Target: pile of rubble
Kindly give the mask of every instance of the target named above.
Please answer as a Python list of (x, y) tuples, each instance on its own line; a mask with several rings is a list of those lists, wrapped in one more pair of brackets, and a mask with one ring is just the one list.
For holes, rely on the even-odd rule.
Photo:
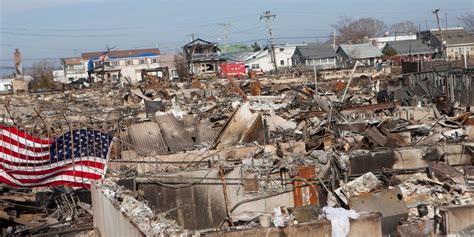
[(1, 207), (0, 213), (2, 224), (10, 226), (2, 231), (3, 236), (15, 236), (38, 235), (51, 233), (60, 234), (76, 233), (81, 234), (86, 234), (93, 231), (93, 227), (92, 220), (93, 218), (90, 201), (90, 196), (88, 192), (83, 190), (74, 190), (70, 188), (63, 188), (58, 187), (49, 189), (36, 189), (32, 190), (11, 188), (3, 189), (0, 196)]

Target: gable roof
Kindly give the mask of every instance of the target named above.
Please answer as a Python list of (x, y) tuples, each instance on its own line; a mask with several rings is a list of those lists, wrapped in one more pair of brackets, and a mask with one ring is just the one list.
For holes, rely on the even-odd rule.
[(198, 38), (184, 45), (183, 48), (186, 48), (191, 47), (197, 45), (205, 45), (214, 46), (218, 44), (214, 43), (204, 40), (200, 38)]
[[(474, 42), (474, 34), (472, 33), (467, 32), (464, 28), (455, 28), (457, 29), (452, 29), (442, 30), (443, 35), (443, 39), (446, 40), (446, 44), (449, 46), (450, 45), (465, 44), (473, 44)], [(431, 33), (440, 40), (441, 39), (439, 30), (432, 30)]]
[(307, 44), (309, 45), (297, 46), (295, 52), (296, 54), (296, 50), (304, 59), (310, 59), (329, 58), (333, 58), (337, 57), (337, 55), (332, 46), (328, 44)]
[(347, 56), (348, 55), (351, 58), (373, 58), (382, 56), (382, 54), (381, 49), (380, 49), (376, 46), (372, 45), (372, 43), (365, 43), (361, 44), (341, 44), (338, 49), (339, 50), (343, 50)]
[(69, 58), (62, 58), (61, 60), (64, 65), (81, 65), (81, 58), (79, 57), (71, 57)]
[[(108, 53), (108, 57), (111, 58), (121, 58), (134, 57), (138, 57), (155, 56), (160, 55), (160, 50), (157, 48), (150, 48), (146, 49), (142, 49), (124, 50), (111, 51)], [(104, 52), (87, 52), (81, 54), (83, 60), (88, 60), (90, 59), (95, 60), (99, 58), (100, 56), (104, 54)]]
[(403, 40), (401, 41), (395, 41), (387, 42), (387, 44), (384, 49), (384, 50), (388, 47), (390, 47), (394, 49), (399, 55), (418, 54), (423, 54), (434, 53), (434, 49), (425, 44), (424, 44), (422, 40)]

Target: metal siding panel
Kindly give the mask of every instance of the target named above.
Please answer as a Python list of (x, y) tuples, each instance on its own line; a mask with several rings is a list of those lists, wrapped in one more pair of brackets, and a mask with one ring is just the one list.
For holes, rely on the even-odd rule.
[(195, 210), (196, 226), (197, 229), (203, 229), (207, 228), (213, 223), (212, 218), (211, 206), (209, 204), (209, 189), (208, 187), (203, 185), (204, 186), (193, 186), (192, 191), (193, 189), (193, 194), (195, 206)]
[(164, 140), (159, 127), (157, 123), (151, 122), (144, 122), (146, 123), (135, 124), (128, 127), (128, 132), (131, 144), (138, 154), (143, 156), (147, 156), (159, 154), (164, 154), (168, 153), (168, 149), (165, 140)]
[(164, 115), (156, 116), (156, 120), (163, 133), (162, 134), (168, 145), (170, 151), (174, 153), (194, 148), (194, 142), (191, 137), (191, 136), (184, 128), (184, 124), (176, 119), (172, 114), (168, 114)]
[(214, 128), (212, 127), (212, 123), (207, 119), (205, 120), (201, 120), (197, 125), (197, 138), (196, 143), (201, 144), (199, 143), (204, 143), (211, 144), (216, 138), (221, 130), (221, 128), (220, 127)]

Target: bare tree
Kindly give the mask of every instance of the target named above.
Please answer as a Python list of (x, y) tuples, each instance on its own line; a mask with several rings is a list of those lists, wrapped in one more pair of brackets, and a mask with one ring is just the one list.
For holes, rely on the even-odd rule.
[(391, 25), (390, 29), (391, 33), (399, 35), (399, 34), (403, 34), (414, 33), (418, 31), (418, 29), (416, 25), (411, 21), (400, 21), (402, 22), (395, 23)]
[(472, 12), (467, 12), (457, 18), (464, 24), (465, 28), (469, 31), (474, 31), (474, 13)]
[(53, 74), (54, 67), (53, 66), (49, 61), (45, 60), (41, 60), (33, 64), (32, 73), (32, 77), (34, 78), (30, 83), (30, 88), (34, 90), (41, 89), (50, 89), (54, 87)]
[(181, 54), (177, 54), (174, 58), (174, 65), (179, 78), (181, 81), (186, 80), (188, 76), (188, 66), (186, 61), (183, 55)]
[(374, 37), (382, 35), (386, 30), (386, 26), (383, 21), (371, 17), (361, 18), (353, 21), (350, 17), (345, 16), (339, 18), (339, 21), (331, 26), (335, 28), (338, 36), (336, 38), (336, 43), (353, 43), (362, 42), (364, 37)]

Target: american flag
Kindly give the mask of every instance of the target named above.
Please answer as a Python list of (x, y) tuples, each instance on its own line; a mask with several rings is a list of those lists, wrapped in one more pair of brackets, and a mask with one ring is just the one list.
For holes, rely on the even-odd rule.
[(79, 129), (67, 132), (60, 136), (53, 139), (41, 139), (16, 128), (0, 125), (0, 182), (15, 187), (22, 187), (67, 186), (89, 188), (91, 183), (95, 180), (99, 180), (104, 176), (107, 162), (110, 151), (112, 145), (113, 137), (109, 134), (94, 130), (88, 129)]
[(105, 52), (99, 56), (99, 61), (105, 61), (107, 58), (108, 60), (108, 56), (106, 52)]

